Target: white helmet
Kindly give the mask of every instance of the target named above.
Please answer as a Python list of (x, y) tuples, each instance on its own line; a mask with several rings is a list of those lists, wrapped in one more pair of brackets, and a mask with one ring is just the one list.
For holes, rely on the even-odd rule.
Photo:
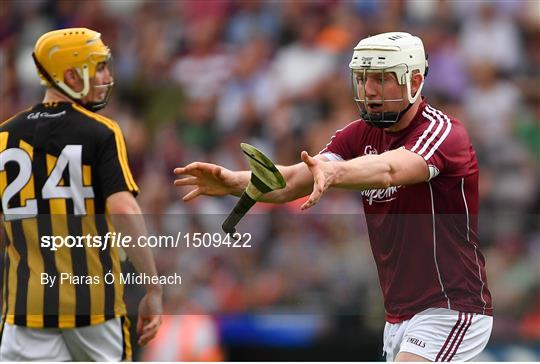
[[(412, 96), (411, 87), (412, 72), (416, 70), (423, 75), (427, 75), (428, 66), (423, 44), (420, 38), (404, 32), (388, 32), (362, 39), (354, 49), (352, 59), (349, 65), (352, 71), (353, 87), (355, 100), (359, 106), (363, 119), (375, 126), (382, 127), (387, 127), (396, 122), (420, 96), (423, 85), (423, 81), (416, 93)], [(405, 109), (398, 113), (383, 112), (377, 115), (367, 113), (367, 99), (361, 97), (358, 88), (358, 78), (365, 80), (366, 72), (394, 72), (400, 85), (406, 85), (407, 95), (409, 106)], [(396, 100), (370, 100), (369, 103), (396, 102), (402, 102), (403, 98)]]

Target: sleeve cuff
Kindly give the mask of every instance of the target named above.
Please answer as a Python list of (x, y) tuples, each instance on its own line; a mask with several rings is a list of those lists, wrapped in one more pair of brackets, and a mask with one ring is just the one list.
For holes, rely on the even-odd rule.
[(328, 160), (333, 161), (341, 161), (345, 160), (339, 155), (331, 152), (324, 152), (320, 154), (328, 159)]
[(433, 178), (434, 178), (439, 175), (440, 171), (439, 170), (436, 166), (432, 165), (429, 164), (428, 167), (429, 172), (429, 176), (428, 181), (429, 181)]

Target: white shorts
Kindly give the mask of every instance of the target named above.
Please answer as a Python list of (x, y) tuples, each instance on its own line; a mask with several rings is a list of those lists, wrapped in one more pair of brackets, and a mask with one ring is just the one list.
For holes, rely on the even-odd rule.
[(443, 308), (431, 308), (417, 314), (410, 319), (396, 324), (386, 323), (384, 331), (384, 343), (383, 350), (387, 361), (394, 361), (399, 352), (406, 352), (418, 355), (431, 361), (470, 361), (480, 354), (487, 344), (491, 334), (493, 318), (482, 314), (460, 312)]
[[(128, 323), (124, 323), (124, 319), (116, 318), (97, 325), (68, 329), (49, 328), (37, 329), (13, 325), (6, 323), (2, 335), (0, 346), (0, 361), (97, 361), (120, 361), (126, 359), (131, 360), (130, 346), (126, 347), (129, 335), (126, 329)], [(125, 355), (128, 350), (130, 355)]]

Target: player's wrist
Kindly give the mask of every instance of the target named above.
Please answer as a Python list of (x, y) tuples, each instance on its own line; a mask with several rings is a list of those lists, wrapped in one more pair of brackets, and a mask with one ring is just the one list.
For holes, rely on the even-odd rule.
[(163, 288), (162, 288), (161, 284), (147, 284), (146, 286), (145, 284), (146, 293), (148, 294), (159, 295), (161, 296), (163, 292)]
[(235, 196), (240, 197), (246, 188), (249, 182), (250, 174), (249, 172), (243, 171), (239, 171), (237, 172), (233, 172), (234, 179), (232, 184), (230, 188), (230, 194)]
[(344, 170), (345, 164), (343, 163), (338, 162), (334, 161), (327, 161), (329, 162), (325, 162), (330, 168), (329, 167), (330, 170), (328, 174), (328, 187), (337, 186), (344, 182), (342, 178), (346, 175)]

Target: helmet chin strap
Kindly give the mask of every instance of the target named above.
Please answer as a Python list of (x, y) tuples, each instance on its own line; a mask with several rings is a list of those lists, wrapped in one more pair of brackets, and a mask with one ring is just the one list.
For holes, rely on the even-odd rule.
[(88, 110), (94, 112), (98, 111), (102, 109), (106, 106), (106, 103), (97, 103), (94, 102), (90, 103), (83, 103), (85, 104), (79, 103), (79, 104)]
[(409, 105), (405, 108), (399, 112), (391, 112), (373, 113), (369, 113), (366, 111), (361, 111), (361, 116), (363, 120), (371, 126), (378, 128), (387, 128), (399, 122), (404, 114), (406, 114), (411, 107), (412, 107), (413, 103), (409, 103)]

